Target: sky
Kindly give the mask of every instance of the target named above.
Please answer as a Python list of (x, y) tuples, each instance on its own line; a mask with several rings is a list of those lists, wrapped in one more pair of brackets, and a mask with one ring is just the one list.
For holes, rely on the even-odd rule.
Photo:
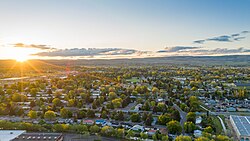
[[(35, 53), (42, 52), (46, 56), (54, 56), (45, 52), (55, 52), (59, 49), (88, 48), (117, 48), (137, 50), (141, 54), (146, 52), (147, 54), (161, 50), (168, 50), (164, 52), (169, 52), (169, 48), (182, 47), (201, 47), (197, 50), (210, 50), (217, 51), (218, 49), (227, 51), (242, 50), (236, 53), (248, 53), (250, 49), (250, 7), (250, 0), (40, 0), (0, 0), (0, 58), (10, 58), (16, 49), (21, 53), (20, 57)], [(41, 45), (46, 48), (41, 48)]]

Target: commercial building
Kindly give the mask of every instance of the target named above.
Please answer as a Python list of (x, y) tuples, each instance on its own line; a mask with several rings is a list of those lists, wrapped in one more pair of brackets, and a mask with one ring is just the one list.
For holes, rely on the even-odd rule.
[(0, 130), (0, 141), (9, 141), (13, 139), (26, 132), (25, 130)]
[(38, 133), (34, 132), (36, 133), (24, 133), (13, 139), (10, 141), (25, 141), (29, 140), (33, 141), (31, 140), (35, 141), (39, 140), (54, 141), (63, 141), (63, 137), (62, 133)]
[(237, 116), (231, 115), (230, 117), (230, 121), (232, 125), (234, 130), (236, 133), (238, 140), (243, 141), (250, 141), (250, 116)]

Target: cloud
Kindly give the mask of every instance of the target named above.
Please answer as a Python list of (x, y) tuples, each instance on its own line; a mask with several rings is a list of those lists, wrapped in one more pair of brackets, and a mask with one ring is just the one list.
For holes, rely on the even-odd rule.
[(215, 48), (217, 49), (207, 50), (200, 50), (190, 51), (193, 52), (197, 52), (195, 53), (199, 52), (201, 53), (216, 54), (221, 54), (236, 53), (241, 53), (245, 51), (245, 49), (243, 48), (234, 49), (220, 48)]
[(230, 49), (226, 48), (217, 48), (215, 49), (199, 49), (184, 51), (180, 53), (184, 54), (199, 55), (226, 55), (241, 54), (250, 53), (250, 50), (243, 48)]
[(195, 41), (193, 42), (195, 43), (202, 44), (207, 40), (197, 40)]
[(242, 31), (242, 32), (234, 34), (228, 35), (224, 35), (216, 37), (209, 38), (205, 39), (199, 40), (194, 41), (193, 43), (200, 44), (204, 44), (204, 43), (209, 41), (222, 42), (230, 42), (239, 41), (246, 38), (244, 34), (250, 33), (250, 31)]
[(250, 33), (250, 31), (242, 31), (241, 33), (243, 34)]
[(226, 42), (231, 42), (231, 40), (232, 36), (223, 35), (223, 36), (216, 37), (207, 39), (205, 40), (209, 41), (213, 41)]
[(40, 45), (30, 44), (30, 45), (22, 43), (17, 43), (12, 45), (15, 47), (22, 48), (34, 48), (44, 50), (55, 49), (50, 47), (51, 46), (45, 45)]
[(158, 54), (158, 56), (204, 56), (209, 55), (207, 56), (214, 55), (243, 55), (250, 54), (250, 50), (247, 48), (242, 48), (244, 47), (238, 48), (221, 48), (209, 49), (202, 47), (193, 47), (177, 46), (175, 47), (168, 47), (163, 50), (158, 51), (157, 50), (156, 55)]
[(236, 41), (237, 41), (247, 38), (245, 37), (238, 37), (233, 39), (235, 40)]
[(90, 56), (107, 55), (128, 55), (136, 53), (140, 53), (141, 51), (134, 50), (130, 49), (110, 48), (87, 48), (89, 49), (81, 48), (76, 48), (72, 49), (68, 49), (56, 50), (48, 52), (41, 52), (33, 55), (44, 56), (54, 57), (57, 56), (63, 57), (84, 56)]
[(196, 47), (182, 46), (177, 46), (173, 47), (167, 47), (163, 50), (157, 51), (158, 53), (167, 52), (176, 52), (189, 50), (201, 48), (202, 47)]

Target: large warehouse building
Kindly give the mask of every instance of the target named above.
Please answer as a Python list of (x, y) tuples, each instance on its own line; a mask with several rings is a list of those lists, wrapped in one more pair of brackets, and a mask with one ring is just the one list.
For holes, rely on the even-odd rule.
[(250, 141), (250, 116), (237, 116), (231, 115), (230, 117), (230, 121), (234, 129), (234, 130), (236, 133), (238, 140), (243, 141)]

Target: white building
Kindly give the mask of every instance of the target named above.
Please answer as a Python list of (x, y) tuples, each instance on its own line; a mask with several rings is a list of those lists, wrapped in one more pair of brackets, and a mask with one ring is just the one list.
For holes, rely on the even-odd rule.
[(231, 115), (230, 117), (230, 121), (232, 125), (234, 130), (236, 133), (237, 137), (239, 141), (250, 141), (250, 116), (237, 116)]
[(26, 132), (25, 130), (0, 130), (0, 141), (9, 141), (14, 139), (20, 135)]

